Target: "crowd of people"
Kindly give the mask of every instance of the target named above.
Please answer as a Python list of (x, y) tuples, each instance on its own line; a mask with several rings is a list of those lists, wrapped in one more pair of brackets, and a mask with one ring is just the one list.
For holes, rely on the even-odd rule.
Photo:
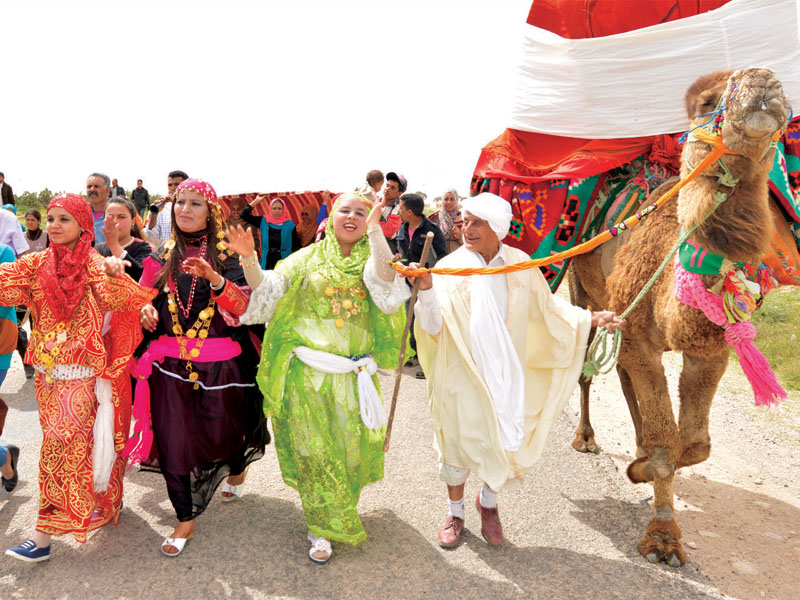
[[(493, 546), (503, 543), (496, 493), (516, 486), (540, 455), (547, 432), (576, 383), (591, 326), (622, 327), (614, 313), (581, 310), (552, 295), (539, 270), (462, 278), (425, 274), (418, 278), (419, 301), (412, 313), (407, 306), (415, 280), (393, 266), (398, 260), (418, 269), (426, 236), (434, 234), (427, 266), (471, 267), (512, 265), (529, 257), (501, 243), (512, 222), (509, 203), (489, 193), (465, 200), (459, 212), (457, 190), (446, 190), (441, 210), (428, 219), (422, 194), (408, 192), (404, 175), (370, 170), (363, 185), (351, 192), (324, 195), (323, 204), (302, 206), (297, 224), (290, 220), (286, 198), (272, 198), (269, 207), (254, 214), (266, 197), (223, 204), (211, 184), (176, 170), (167, 175), (168, 195), (151, 203), (140, 179), (130, 201), (116, 181), (98, 172), (87, 177), (86, 196), (59, 193), (46, 208), (47, 232), (42, 231), (38, 211), (27, 212), (25, 233), (12, 213), (0, 210), (0, 306), (0, 363), (1, 384), (20, 333), (14, 307), (22, 306), (29, 316), (31, 333), (24, 361), (33, 376), (43, 434), (39, 474), (39, 516), (32, 536), (5, 554), (31, 563), (49, 559), (52, 537), (71, 533), (77, 541), (121, 516), (125, 467), (130, 463), (162, 475), (177, 525), (159, 546), (164, 556), (180, 556), (217, 489), (226, 503), (242, 496), (249, 465), (261, 458), (273, 440), (284, 482), (299, 492), (306, 521), (310, 560), (324, 564), (333, 554), (332, 542), (356, 545), (367, 537), (356, 507), (363, 487), (384, 478), (383, 446), (387, 420), (376, 370), (397, 368), (408, 311), (415, 320), (411, 346), (419, 353), (417, 378), (428, 377), (441, 478), (448, 488), (448, 517), (438, 536), (441, 547), (458, 546), (464, 525), (464, 482), (472, 471), (485, 483), (477, 501), (483, 537)], [(17, 486), (19, 447), (0, 445), (0, 476), (7, 492)], [(8, 411), (0, 404), (0, 435)]]

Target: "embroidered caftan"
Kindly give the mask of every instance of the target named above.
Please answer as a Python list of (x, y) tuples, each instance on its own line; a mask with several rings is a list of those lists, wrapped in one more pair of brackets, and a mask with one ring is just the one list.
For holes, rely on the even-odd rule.
[[(335, 286), (326, 276), (319, 243), (300, 250), (278, 264), (274, 271), (263, 271), (263, 281), (253, 292), (246, 312), (241, 318), (244, 323), (269, 323), (265, 336), (258, 381), (265, 396), (264, 411), (272, 420), (276, 451), (285, 483), (299, 491), (309, 531), (314, 535), (354, 545), (367, 538), (357, 511), (357, 505), (362, 487), (383, 478), (384, 459), (382, 449), (386, 426), (369, 430), (362, 421), (356, 373), (329, 374), (308, 366), (292, 353), (299, 346), (354, 359), (370, 354), (381, 368), (396, 368), (405, 317), (403, 303), (409, 294), (407, 285), (396, 276), (389, 282), (378, 277), (372, 257), (367, 259), (362, 272), (354, 276), (346, 286)], [(379, 388), (375, 374), (372, 381)]]
[[(86, 265), (86, 288), (83, 296), (68, 322), (58, 322), (51, 309), (52, 298), (46, 296), (41, 285), (40, 273), (48, 252), (33, 253), (0, 266), (0, 305), (27, 305), (31, 311), (33, 327), (25, 361), (36, 369), (35, 385), (43, 436), (39, 469), (40, 502), (37, 530), (52, 535), (72, 533), (78, 542), (85, 542), (87, 533), (113, 520), (118, 523), (125, 461), (119, 457), (130, 427), (130, 397), (122, 397), (112, 383), (112, 395), (114, 407), (114, 450), (117, 454), (106, 492), (95, 494), (92, 452), (94, 444), (93, 428), (97, 412), (96, 377), (115, 381), (124, 372), (141, 331), (138, 321), (138, 310), (154, 296), (155, 292), (139, 286), (126, 275), (111, 277), (105, 276), (102, 256), (91, 250)], [(104, 320), (108, 311), (118, 313), (115, 330), (103, 336)]]

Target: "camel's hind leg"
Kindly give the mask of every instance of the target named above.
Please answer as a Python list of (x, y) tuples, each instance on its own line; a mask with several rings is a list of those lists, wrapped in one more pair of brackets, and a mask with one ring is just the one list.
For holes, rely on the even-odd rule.
[(676, 464), (681, 454), (681, 440), (670, 402), (666, 377), (661, 362), (661, 352), (652, 348), (646, 341), (634, 341), (624, 338), (620, 358), (620, 364), (627, 374), (641, 411), (641, 448), (645, 455), (629, 465), (627, 473), (633, 483), (653, 482), (655, 515), (651, 520), (643, 537), (638, 544), (638, 551), (651, 562), (663, 561), (674, 567), (683, 565), (687, 557), (680, 542), (682, 533), (673, 515), (673, 483)]
[[(583, 452), (599, 453), (599, 448), (594, 439), (594, 432), (590, 422), (589, 411), (589, 397), (592, 378), (581, 375), (579, 381), (581, 393), (581, 404), (580, 421), (572, 445), (575, 450)], [(574, 262), (568, 272), (568, 280), (571, 304), (587, 309), (591, 301), (589, 296), (581, 283), (580, 278), (574, 267)], [(596, 328), (591, 328), (586, 348), (591, 344), (596, 332)]]
[(589, 397), (592, 379), (581, 375), (579, 382), (581, 393), (581, 407), (580, 420), (572, 446), (576, 451), (583, 452), (599, 453), (599, 448), (594, 439), (594, 432), (590, 422), (589, 413)]
[(719, 382), (725, 371), (729, 355), (726, 347), (723, 353), (709, 357), (702, 357), (683, 354), (683, 365), (679, 385), (680, 403), (679, 426), (682, 443), (682, 453), (677, 467), (689, 466), (702, 462), (709, 457), (711, 446), (709, 432), (709, 416), (711, 404)]

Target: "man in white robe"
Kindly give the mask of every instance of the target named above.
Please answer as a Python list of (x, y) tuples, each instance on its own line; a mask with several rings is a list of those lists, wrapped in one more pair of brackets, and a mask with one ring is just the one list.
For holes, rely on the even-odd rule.
[[(448, 520), (438, 535), (441, 547), (458, 546), (464, 523), (464, 485), (471, 470), (485, 483), (475, 503), (481, 515), (483, 536), (490, 545), (501, 545), (503, 537), (497, 506), (497, 491), (518, 486), (521, 478), (540, 457), (548, 431), (565, 404), (579, 378), (591, 327), (607, 325), (611, 331), (622, 324), (614, 313), (585, 311), (553, 295), (538, 267), (507, 274), (460, 276), (430, 274), (420, 277), (419, 296), (415, 311), (419, 361), (428, 378), (428, 392), (435, 433), (434, 445), (440, 459), (440, 477), (447, 485), (450, 504)], [(509, 203), (496, 195), (484, 193), (462, 203), (464, 245), (437, 263), (436, 268), (497, 267), (530, 260), (528, 254), (500, 243), (508, 232), (512, 215)]]

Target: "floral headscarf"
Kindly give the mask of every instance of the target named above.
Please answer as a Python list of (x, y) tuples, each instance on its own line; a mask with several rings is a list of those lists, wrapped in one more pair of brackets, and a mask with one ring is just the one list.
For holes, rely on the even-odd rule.
[(94, 225), (91, 207), (82, 196), (75, 194), (59, 194), (49, 202), (48, 211), (56, 207), (64, 209), (75, 218), (82, 230), (75, 247), (71, 249), (65, 245), (56, 243), (51, 240), (42, 269), (41, 284), (46, 297), (51, 299), (51, 306), (55, 317), (60, 321), (68, 320), (83, 298), (86, 281), (86, 266), (94, 235)]

